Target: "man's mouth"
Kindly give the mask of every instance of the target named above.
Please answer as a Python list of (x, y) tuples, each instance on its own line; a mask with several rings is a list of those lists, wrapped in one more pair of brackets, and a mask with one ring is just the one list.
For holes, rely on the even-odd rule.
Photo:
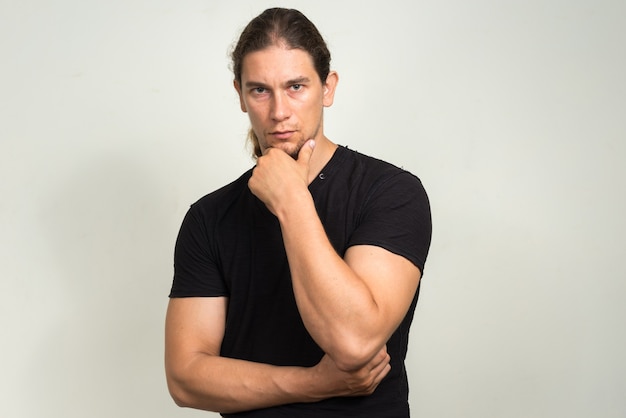
[(277, 139), (282, 140), (287, 140), (291, 138), (295, 133), (295, 131), (291, 131), (287, 130), (288, 131), (275, 131), (270, 133), (270, 135)]

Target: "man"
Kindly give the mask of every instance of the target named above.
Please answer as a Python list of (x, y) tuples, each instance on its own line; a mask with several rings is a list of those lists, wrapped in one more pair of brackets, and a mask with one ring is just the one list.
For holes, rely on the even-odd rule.
[(257, 165), (237, 180), (193, 203), (183, 222), (175, 249), (175, 272), (166, 321), (166, 371), (169, 390), (178, 405), (220, 412), (223, 416), (275, 417), (409, 417), (407, 376), (404, 366), (410, 325), (417, 300), (419, 282), (430, 244), (431, 227), (428, 200), (419, 180), (402, 169), (334, 144), (323, 133), (323, 108), (331, 106), (339, 77), (330, 68), (330, 53), (315, 26), (297, 10), (269, 9), (247, 24), (233, 53), (234, 85), (240, 99), (241, 109), (249, 115)]

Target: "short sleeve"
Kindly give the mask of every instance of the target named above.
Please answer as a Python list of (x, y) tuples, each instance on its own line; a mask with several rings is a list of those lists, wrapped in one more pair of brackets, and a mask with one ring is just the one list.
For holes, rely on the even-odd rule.
[(215, 248), (210, 241), (210, 236), (207, 225), (203, 218), (202, 213), (196, 205), (192, 205), (182, 223), (176, 242), (174, 257), (174, 279), (169, 297), (204, 297), (227, 296), (228, 292), (218, 265)]
[(400, 172), (374, 185), (363, 204), (357, 227), (350, 238), (348, 246), (359, 245), (372, 245), (379, 246), (408, 259), (423, 272), (431, 241), (432, 229), (430, 206), (428, 197), (420, 180), (406, 170)]

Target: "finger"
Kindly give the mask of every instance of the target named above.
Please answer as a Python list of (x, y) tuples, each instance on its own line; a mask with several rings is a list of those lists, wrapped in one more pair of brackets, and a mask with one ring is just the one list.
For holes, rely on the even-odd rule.
[(310, 139), (301, 148), (298, 155), (298, 162), (303, 164), (308, 165), (315, 146), (315, 140)]
[(378, 368), (381, 364), (385, 364), (390, 362), (390, 357), (386, 350), (386, 347), (383, 347), (372, 359), (370, 362), (371, 369)]
[(375, 363), (371, 369), (371, 373), (375, 374), (379, 373), (388, 366), (390, 365), (390, 359), (389, 355), (385, 355), (379, 362)]
[(387, 375), (390, 371), (391, 370), (391, 366), (390, 364), (386, 364), (380, 371), (377, 371), (378, 373), (374, 379), (373, 386), (377, 387), (380, 383)]
[(370, 370), (368, 374), (367, 381), (362, 382), (365, 384), (359, 394), (365, 395), (369, 395), (373, 393), (378, 386), (391, 370), (391, 366), (387, 361), (383, 361)]
[(373, 385), (376, 386), (380, 383), (385, 376), (389, 373), (391, 369), (390, 361), (390, 357), (387, 353), (381, 362), (371, 369), (370, 373), (373, 377)]

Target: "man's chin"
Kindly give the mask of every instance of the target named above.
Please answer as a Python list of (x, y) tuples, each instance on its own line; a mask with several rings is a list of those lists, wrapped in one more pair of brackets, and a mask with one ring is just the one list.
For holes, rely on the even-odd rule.
[(277, 146), (273, 146), (273, 148), (279, 149), (281, 150), (290, 156), (295, 160), (299, 159), (298, 158), (299, 153), (303, 145), (304, 144), (278, 144)]

